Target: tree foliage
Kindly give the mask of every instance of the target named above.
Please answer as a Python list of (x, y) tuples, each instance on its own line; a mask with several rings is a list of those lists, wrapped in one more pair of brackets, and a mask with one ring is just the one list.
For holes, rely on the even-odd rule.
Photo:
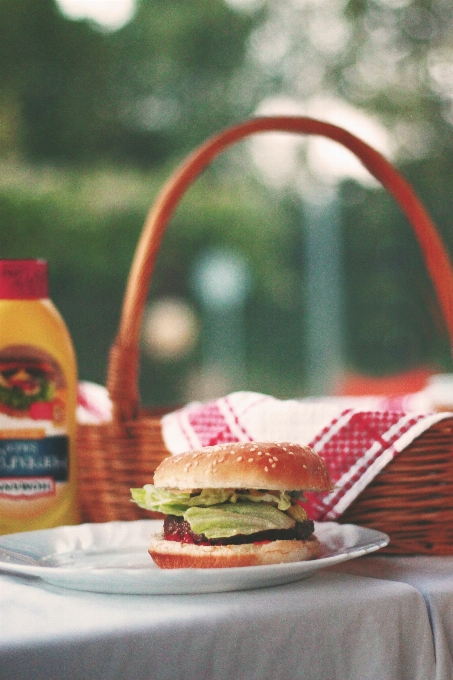
[[(282, 114), (289, 101), (298, 111), (334, 119), (335, 103), (344, 103), (378, 122), (387, 135), (392, 159), (421, 196), (453, 255), (453, 231), (451, 227), (453, 88), (453, 4), (447, 0), (264, 0), (241, 12), (224, 0), (142, 0), (132, 21), (117, 31), (101, 31), (88, 21), (71, 21), (60, 12), (54, 0), (0, 0), (0, 253), (2, 257), (40, 256), (49, 259), (53, 296), (67, 320), (75, 341), (82, 377), (103, 383), (109, 347), (116, 330), (125, 283), (144, 217), (160, 187), (182, 157), (217, 130), (252, 115), (264, 101), (276, 100)], [(226, 245), (244, 253), (255, 283), (247, 308), (247, 373), (241, 386), (286, 396), (302, 393), (304, 388), (304, 209), (301, 189), (314, 180), (309, 152), (299, 154), (298, 191), (277, 191), (261, 184), (247, 142), (215, 162), (184, 200), (162, 244), (150, 296), (180, 295), (196, 306), (189, 275), (197, 257), (207, 246)], [(384, 190), (348, 179), (340, 184), (345, 274), (347, 365), (355, 370), (382, 374), (425, 363), (449, 370), (451, 359), (437, 304), (418, 247), (409, 227)], [(155, 403), (182, 399), (181, 381), (200, 361), (199, 346), (190, 357), (170, 365), (144, 358), (142, 383), (145, 399)], [(275, 156), (269, 170), (276, 171)]]
[(53, 0), (0, 0), (0, 113), (9, 130), (4, 130), (1, 141), (5, 152), (19, 151), (34, 162), (64, 162), (93, 163), (103, 159), (149, 167), (162, 162), (177, 150), (180, 154), (233, 118), (234, 112), (229, 90), (229, 83), (233, 72), (242, 61), (245, 38), (250, 28), (251, 20), (232, 11), (220, 0), (195, 0), (189, 3), (158, 0), (141, 2), (136, 18), (125, 27), (113, 33), (96, 31), (87, 21), (70, 21), (61, 14)]

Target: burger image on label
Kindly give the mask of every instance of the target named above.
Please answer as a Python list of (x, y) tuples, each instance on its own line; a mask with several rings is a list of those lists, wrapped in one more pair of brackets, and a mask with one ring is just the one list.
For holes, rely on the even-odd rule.
[(51, 391), (51, 384), (46, 375), (46, 367), (41, 365), (37, 366), (32, 364), (25, 366), (20, 362), (9, 362), (0, 364), (0, 395), (1, 403), (13, 409), (24, 411), (35, 401), (39, 400), (44, 401), (49, 400), (49, 394)]
[(0, 354), (0, 412), (14, 417), (25, 418), (31, 416), (30, 411), (36, 404), (51, 403), (55, 398), (57, 390), (64, 387), (64, 377), (55, 360), (44, 351), (27, 345), (14, 345), (1, 349)]
[(131, 490), (132, 498), (140, 507), (166, 515), (162, 533), (151, 537), (148, 551), (157, 566), (164, 569), (185, 568), (214, 568), (248, 566), (302, 561), (317, 557), (320, 545), (314, 533), (314, 523), (308, 518), (304, 505), (303, 491), (332, 491), (332, 484), (326, 464), (310, 447), (291, 443), (259, 442), (221, 444), (166, 458), (155, 471), (153, 484)]

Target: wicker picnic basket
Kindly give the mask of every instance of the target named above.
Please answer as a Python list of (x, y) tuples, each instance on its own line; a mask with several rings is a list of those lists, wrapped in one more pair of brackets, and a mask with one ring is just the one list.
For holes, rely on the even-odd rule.
[[(453, 270), (437, 230), (413, 190), (392, 165), (371, 147), (341, 127), (305, 117), (277, 116), (252, 119), (227, 129), (209, 139), (185, 159), (163, 187), (148, 215), (136, 251), (127, 283), (118, 332), (109, 356), (107, 379), (107, 388), (114, 408), (111, 423), (79, 425), (77, 439), (79, 467), (79, 491), (84, 521), (132, 520), (151, 516), (130, 502), (130, 488), (152, 481), (155, 468), (168, 453), (162, 437), (161, 426), (162, 411), (143, 408), (140, 403), (138, 388), (140, 326), (153, 269), (163, 235), (176, 207), (191, 184), (211, 161), (226, 148), (251, 134), (275, 131), (324, 136), (342, 144), (354, 153), (395, 199), (410, 223), (420, 244), (427, 268), (433, 282), (449, 336), (453, 340)], [(407, 554), (453, 554), (453, 418), (447, 418), (426, 431), (394, 459), (357, 498), (340, 520), (375, 528), (389, 533), (391, 540), (387, 552)]]

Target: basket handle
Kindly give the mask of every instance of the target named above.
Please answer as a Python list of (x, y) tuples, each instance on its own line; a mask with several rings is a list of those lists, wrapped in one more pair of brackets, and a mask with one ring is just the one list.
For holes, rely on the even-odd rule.
[(443, 242), (427, 212), (411, 187), (393, 166), (378, 152), (353, 134), (338, 126), (311, 118), (295, 116), (271, 116), (254, 118), (226, 129), (208, 140), (189, 155), (179, 166), (162, 188), (146, 219), (134, 256), (126, 288), (118, 332), (110, 352), (107, 376), (107, 387), (113, 403), (113, 419), (121, 422), (138, 416), (139, 408), (138, 378), (140, 329), (151, 277), (163, 235), (173, 213), (185, 192), (208, 164), (227, 147), (254, 133), (277, 131), (324, 136), (342, 144), (356, 155), (367, 169), (392, 195), (408, 219), (420, 244), (428, 272), (434, 285), (451, 343), (453, 346), (453, 270)]

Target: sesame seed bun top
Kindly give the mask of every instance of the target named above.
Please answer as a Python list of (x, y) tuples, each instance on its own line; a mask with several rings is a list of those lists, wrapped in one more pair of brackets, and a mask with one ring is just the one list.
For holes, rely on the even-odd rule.
[(236, 442), (208, 447), (164, 459), (155, 471), (154, 482), (155, 487), (182, 489), (207, 488), (243, 488), (254, 489), (332, 491), (332, 485), (326, 463), (309, 447), (291, 443), (259, 442)]

